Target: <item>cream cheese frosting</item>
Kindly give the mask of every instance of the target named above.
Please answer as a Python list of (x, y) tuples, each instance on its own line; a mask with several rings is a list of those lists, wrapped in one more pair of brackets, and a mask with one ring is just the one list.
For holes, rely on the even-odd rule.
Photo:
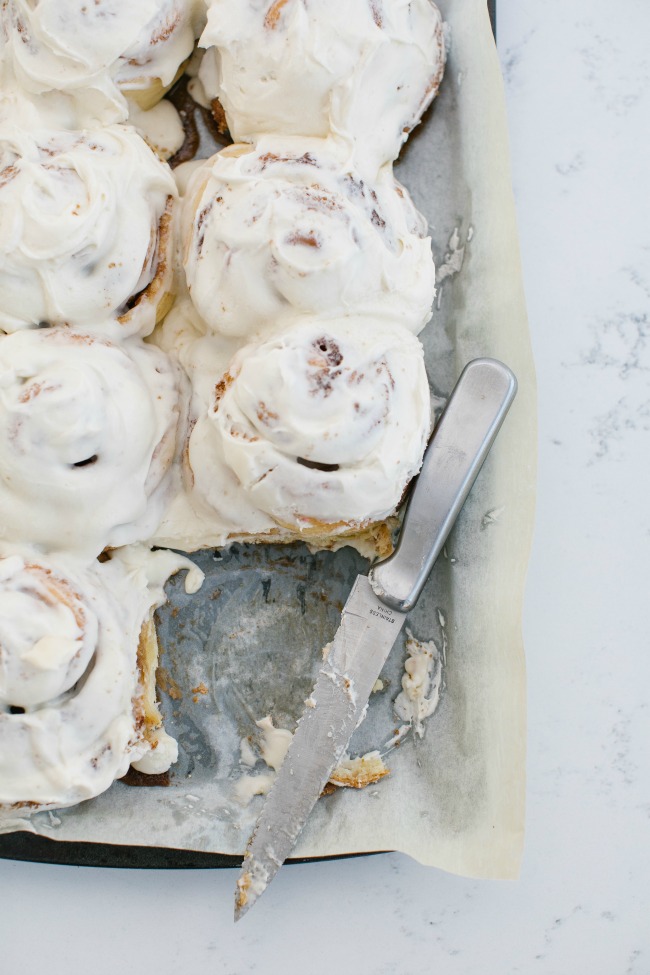
[(135, 703), (140, 692), (140, 678), (136, 653), (141, 629), (155, 607), (165, 600), (161, 582), (181, 567), (191, 570), (185, 585), (193, 590), (201, 581), (200, 574), (185, 558), (149, 552), (143, 548), (115, 554), (108, 562), (87, 566), (83, 572), (67, 558), (59, 561), (24, 555), (17, 550), (0, 545), (0, 819), (40, 809), (64, 807), (100, 794), (127, 771), (129, 763), (151, 754), (151, 744), (145, 739)]
[(351, 316), (344, 318), (308, 317), (261, 343), (248, 345), (236, 353), (224, 377), (216, 382), (206, 410), (197, 418), (188, 441), (187, 458), (195, 492), (224, 520), (240, 530), (249, 523), (242, 515), (242, 502), (267, 515), (275, 523), (299, 532), (323, 526), (334, 530), (383, 519), (393, 512), (411, 478), (418, 472), (431, 423), (428, 385), (420, 342), (402, 327)]
[[(245, 773), (236, 780), (233, 792), (235, 799), (241, 805), (248, 805), (255, 796), (269, 794), (293, 741), (293, 732), (275, 726), (272, 717), (269, 715), (255, 722), (262, 733), (262, 739), (258, 744), (259, 758), (272, 772), (263, 772)], [(363, 789), (389, 774), (389, 770), (385, 765), (379, 751), (374, 750), (353, 758), (345, 754), (338, 765), (333, 769), (328, 780), (329, 786)], [(247, 743), (245, 749), (248, 760), (241, 763), (253, 768), (258, 762), (258, 755), (245, 737), (241, 744)], [(330, 790), (326, 788), (323, 794)]]
[(220, 99), (234, 141), (253, 141), (265, 133), (322, 137), (332, 133), (355, 145), (357, 162), (364, 175), (372, 177), (383, 163), (396, 158), (401, 146), (437, 92), (444, 71), (445, 52), (441, 15), (431, 0), (339, 0), (209, 0), (207, 24), (199, 43), (208, 50), (198, 73), (208, 97)]
[(129, 112), (124, 93), (138, 96), (143, 90), (154, 89), (158, 99), (174, 80), (182, 64), (190, 55), (203, 21), (203, 4), (198, 0), (139, 0), (136, 4), (122, 0), (90, 0), (86, 4), (67, 0), (6, 0), (0, 7), (0, 57), (25, 91), (38, 95), (55, 90), (71, 95), (81, 121), (107, 123), (125, 120)]
[(177, 193), (171, 172), (131, 128), (119, 125), (84, 131), (25, 130), (5, 118), (0, 125), (0, 329), (9, 332), (43, 323), (60, 323), (91, 328), (117, 315), (114, 330), (126, 335), (134, 330), (151, 331), (156, 321), (156, 302), (152, 302), (147, 316), (144, 301), (136, 314), (128, 312), (137, 295), (149, 286), (159, 273), (170, 260), (167, 223), (171, 220), (171, 204)]
[(435, 271), (426, 222), (413, 204), (406, 190), (394, 179), (390, 166), (384, 168), (370, 186), (355, 172), (347, 153), (331, 140), (276, 136), (261, 138), (255, 147), (240, 145), (227, 147), (195, 170), (188, 185), (182, 212), (183, 260), (191, 298), (209, 328), (227, 335), (254, 336), (291, 315), (335, 312), (364, 314), (400, 322), (417, 334), (430, 318), (435, 289)]
[(66, 329), (53, 328), (15, 333), (0, 338), (0, 539), (40, 546), (44, 551), (74, 551), (91, 560), (107, 546), (117, 546), (147, 538), (158, 523), (167, 495), (178, 417), (178, 395), (174, 370), (167, 357), (158, 350), (133, 340), (120, 346)]
[(443, 680), (443, 657), (433, 640), (424, 642), (416, 639), (411, 631), (407, 628), (406, 633), (406, 658), (404, 666), (405, 671), (401, 682), (402, 688), (394, 703), (394, 709), (397, 716), (409, 722), (415, 736), (422, 738), (424, 734), (424, 721), (434, 713), (439, 704)]
[(168, 160), (180, 149), (185, 140), (185, 134), (182, 122), (178, 112), (169, 100), (163, 99), (149, 110), (143, 110), (134, 104), (130, 107), (129, 122), (161, 159)]

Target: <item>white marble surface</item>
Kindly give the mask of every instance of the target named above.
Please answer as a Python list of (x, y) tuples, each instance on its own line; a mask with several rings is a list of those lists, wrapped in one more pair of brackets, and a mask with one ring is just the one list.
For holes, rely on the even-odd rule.
[(529, 777), (526, 851), (521, 878), (517, 883), (477, 883), (425, 869), (399, 855), (286, 868), (249, 920), (234, 930), (230, 921), (234, 872), (122, 872), (0, 862), (0, 972), (112, 975), (127, 958), (132, 971), (223, 973), (402, 975), (431, 970), (446, 975), (648, 975), (650, 971), (650, 656), (649, 647), (650, 522), (647, 500), (650, 470), (650, 53), (650, 4), (645, 0), (499, 0), (499, 44), (507, 85), (515, 185), (540, 401), (540, 470), (537, 532), (529, 580), (525, 624), (529, 687)]

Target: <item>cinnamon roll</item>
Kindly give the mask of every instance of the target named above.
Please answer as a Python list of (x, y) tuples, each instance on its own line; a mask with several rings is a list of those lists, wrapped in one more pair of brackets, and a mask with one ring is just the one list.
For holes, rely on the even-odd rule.
[[(130, 762), (146, 764), (149, 758), (153, 768), (169, 767), (177, 755), (177, 744), (164, 731), (156, 703), (148, 700), (145, 685), (152, 677), (145, 669), (142, 647), (151, 641), (153, 609), (164, 601), (162, 582), (181, 567), (193, 570), (185, 583), (189, 592), (197, 589), (202, 578), (186, 559), (167, 553), (126, 552), (103, 564), (95, 563), (82, 574), (73, 565), (2, 549), (0, 563), (0, 821), (47, 808), (63, 807), (97, 796), (127, 771)], [(149, 670), (156, 659), (149, 657)]]
[(100, 320), (117, 334), (149, 333), (172, 302), (172, 209), (177, 190), (171, 173), (134, 131), (121, 125), (80, 132), (52, 131), (27, 132), (6, 122), (0, 129), (0, 329), (9, 332), (45, 323), (92, 327)]
[(332, 133), (352, 142), (364, 177), (373, 178), (381, 164), (396, 158), (404, 141), (438, 91), (444, 69), (445, 52), (441, 15), (432, 0), (330, 0), (326, 4), (301, 0), (210, 0), (206, 27), (199, 44), (209, 49), (201, 64), (200, 77), (207, 95), (222, 105), (233, 140), (254, 142), (263, 132), (322, 137)]
[(3, 39), (2, 56), (23, 89), (38, 95), (52, 91), (64, 92), (73, 99), (82, 125), (91, 122), (107, 123), (125, 120), (129, 114), (125, 94), (137, 101), (141, 108), (149, 108), (158, 101), (181, 73), (183, 64), (190, 55), (204, 19), (200, 0), (140, 0), (135, 4), (122, 0), (93, 0), (85, 4), (68, 0), (6, 0), (0, 7), (0, 35)]
[(294, 537), (335, 536), (387, 518), (394, 513), (411, 478), (418, 472), (431, 425), (430, 396), (420, 342), (402, 326), (352, 316), (345, 318), (305, 318), (262, 343), (245, 346), (234, 357), (223, 377), (216, 381), (205, 412), (197, 418), (189, 438), (186, 457), (194, 492), (233, 533), (262, 533), (279, 527)]
[(46, 551), (70, 551), (91, 559), (108, 546), (117, 546), (148, 538), (155, 527), (167, 498), (178, 416), (178, 397), (175, 375), (168, 357), (157, 349), (134, 340), (117, 345), (72, 330), (52, 328), (0, 337), (0, 540), (37, 545)]
[(239, 144), (226, 148), (201, 165), (192, 175), (183, 206), (183, 258), (189, 292), (196, 307), (210, 329), (228, 335), (253, 336), (290, 315), (325, 313), (355, 313), (398, 322), (418, 333), (430, 318), (435, 288), (435, 271), (425, 218), (416, 210), (406, 190), (395, 181), (389, 166), (369, 185), (349, 167), (349, 159), (329, 140), (265, 136), (253, 147)]

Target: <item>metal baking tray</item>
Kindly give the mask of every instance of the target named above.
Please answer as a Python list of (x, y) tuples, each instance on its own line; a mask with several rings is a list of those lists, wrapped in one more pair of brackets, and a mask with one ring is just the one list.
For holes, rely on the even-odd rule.
[[(16, 832), (0, 836), (0, 858), (14, 860), (78, 866), (155, 869), (206, 869), (238, 867), (241, 863), (241, 857), (195, 851), (166, 848), (71, 842), (53, 840), (27, 832)], [(493, 33), (496, 39), (496, 0), (487, 0)], [(360, 854), (353, 853), (329, 857), (319, 857), (312, 860), (341, 859), (358, 856), (375, 855), (366, 853)], [(292, 863), (308, 862), (304, 859), (296, 858), (287, 862)]]

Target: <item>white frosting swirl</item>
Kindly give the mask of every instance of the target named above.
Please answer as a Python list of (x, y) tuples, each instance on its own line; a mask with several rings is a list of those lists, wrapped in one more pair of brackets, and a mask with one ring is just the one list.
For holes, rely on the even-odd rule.
[(431, 0), (288, 0), (210, 0), (207, 25), (200, 39), (201, 46), (211, 48), (203, 60), (199, 75), (209, 98), (218, 98), (224, 108), (234, 141), (253, 141), (264, 132), (323, 137), (331, 132), (356, 143), (357, 162), (364, 176), (373, 177), (382, 164), (397, 157), (401, 146), (438, 90), (444, 68), (445, 52), (440, 12)]
[(83, 674), (94, 652), (98, 629), (96, 616), (87, 614), (80, 597), (66, 580), (40, 566), (27, 563), (16, 557), (0, 559), (0, 647), (2, 651), (2, 667), (0, 671), (0, 707), (33, 707), (55, 698), (70, 689)]
[[(15, 816), (17, 806), (22, 813), (65, 806), (99, 795), (128, 770), (129, 763), (150, 755), (152, 747), (140, 718), (142, 682), (137, 653), (139, 637), (154, 608), (164, 601), (159, 570), (167, 578), (172, 572), (191, 565), (179, 556), (171, 562), (169, 553), (126, 553), (124, 560), (119, 554), (104, 564), (94, 563), (82, 575), (68, 563), (33, 558), (3, 550), (0, 559), (0, 819)], [(159, 769), (175, 753), (171, 739), (164, 753), (155, 758)]]
[(107, 546), (116, 546), (147, 538), (157, 524), (166, 496), (178, 416), (175, 376), (168, 358), (159, 350), (132, 340), (119, 347), (70, 330), (53, 328), (0, 336), (0, 511), (0, 539), (37, 545), (48, 551), (73, 551), (92, 559)]
[(132, 93), (156, 86), (159, 98), (173, 81), (182, 63), (191, 53), (202, 24), (200, 0), (139, 0), (136, 4), (121, 0), (90, 0), (86, 4), (69, 0), (8, 0), (0, 6), (0, 33), (3, 60), (10, 65), (20, 85), (31, 93), (40, 94), (55, 90), (72, 95), (83, 120), (105, 123), (125, 120), (129, 112), (123, 92)]
[[(88, 327), (117, 314), (123, 318), (114, 328), (125, 335), (135, 330), (150, 331), (155, 324), (156, 304), (169, 283), (171, 202), (177, 194), (172, 174), (133, 130), (120, 125), (84, 132), (47, 131), (27, 132), (14, 125), (4, 124), (0, 140), (0, 328), (8, 332), (46, 322)], [(157, 289), (146, 315), (143, 301), (138, 314), (128, 313), (129, 304), (156, 279)]]
[(289, 315), (324, 313), (356, 313), (399, 322), (417, 334), (429, 320), (435, 289), (435, 271), (425, 220), (415, 208), (406, 190), (395, 181), (389, 166), (384, 168), (370, 186), (351, 169), (348, 158), (333, 141), (295, 137), (265, 137), (254, 147), (239, 145), (223, 149), (193, 173), (183, 207), (184, 266), (192, 300), (210, 329), (227, 335), (250, 336), (263, 331)]
[(326, 527), (335, 531), (383, 519), (394, 512), (410, 479), (418, 472), (431, 423), (429, 390), (420, 342), (402, 327), (351, 316), (343, 319), (313, 318), (300, 321), (261, 344), (244, 347), (235, 356), (224, 378), (217, 384), (206, 413), (199, 417), (189, 439), (187, 459), (193, 475), (195, 491), (225, 520), (230, 517), (239, 532), (250, 524), (241, 514), (250, 506), (272, 518), (276, 523), (299, 532)]

